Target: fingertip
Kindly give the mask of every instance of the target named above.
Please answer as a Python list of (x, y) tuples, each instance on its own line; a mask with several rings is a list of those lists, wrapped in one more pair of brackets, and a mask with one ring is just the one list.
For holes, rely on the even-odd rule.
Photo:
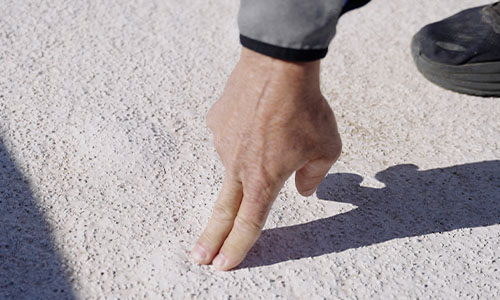
[(209, 262), (209, 256), (207, 251), (202, 246), (197, 243), (193, 248), (191, 251), (191, 256), (196, 263), (201, 264), (208, 264)]
[(227, 267), (227, 263), (228, 261), (225, 256), (221, 253), (219, 253), (215, 258), (212, 263), (217, 270), (221, 271), (225, 271), (229, 270)]
[(316, 188), (313, 189), (305, 191), (299, 191), (299, 192), (302, 196), (307, 197), (312, 196), (316, 190)]
[(238, 256), (225, 255), (221, 252), (213, 259), (212, 264), (216, 270), (221, 271), (230, 271), (236, 267), (243, 261), (244, 257), (242, 258), (238, 258)]

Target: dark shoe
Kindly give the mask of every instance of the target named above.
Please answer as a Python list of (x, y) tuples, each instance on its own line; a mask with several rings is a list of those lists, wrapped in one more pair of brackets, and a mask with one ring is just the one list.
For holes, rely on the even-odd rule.
[(468, 9), (436, 23), (430, 24), (421, 29), (413, 38), (411, 47), (413, 57), (419, 71), (428, 79), (441, 87), (461, 93), (482, 96), (491, 96), (500, 97), (500, 1), (495, 4)]

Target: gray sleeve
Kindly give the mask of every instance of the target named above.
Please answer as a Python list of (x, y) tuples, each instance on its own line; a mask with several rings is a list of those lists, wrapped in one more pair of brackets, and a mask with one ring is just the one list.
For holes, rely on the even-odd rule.
[(345, 0), (241, 0), (240, 8), (238, 16), (238, 24), (240, 32), (240, 39), (243, 46), (266, 55), (282, 59), (296, 61), (308, 61), (322, 58), (326, 55), (329, 43), (334, 38), (337, 21), (342, 11)]

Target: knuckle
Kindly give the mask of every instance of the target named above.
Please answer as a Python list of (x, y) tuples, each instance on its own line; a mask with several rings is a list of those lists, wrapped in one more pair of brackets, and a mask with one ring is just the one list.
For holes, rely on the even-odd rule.
[(232, 222), (234, 217), (233, 211), (232, 207), (227, 206), (215, 203), (212, 214), (215, 220), (219, 222)]
[(310, 186), (310, 180), (313, 180), (324, 177), (324, 175), (321, 171), (321, 173), (318, 173), (319, 169), (318, 167), (315, 168), (311, 167), (305, 167), (307, 168), (302, 168), (297, 171), (297, 175), (299, 175), (299, 178), (302, 179), (306, 179), (308, 180), (304, 182), (307, 183), (309, 183)]
[(242, 216), (238, 216), (235, 220), (235, 226), (236, 226), (245, 233), (256, 233), (260, 232), (263, 226), (263, 224), (262, 226), (263, 220), (260, 218), (255, 218)]
[(338, 138), (338, 140), (331, 144), (330, 147), (326, 148), (328, 149), (326, 155), (327, 160), (333, 163), (339, 158), (342, 152), (342, 148), (343, 148), (340, 138)]
[(254, 181), (247, 185), (245, 191), (247, 195), (246, 200), (252, 203), (260, 205), (267, 205), (270, 201), (272, 194), (274, 183), (276, 181), (258, 179)]
[(225, 171), (225, 175), (234, 178), (238, 178), (238, 177), (240, 166), (234, 158), (233, 159), (230, 155), (227, 157), (223, 157), (225, 158), (224, 163)]

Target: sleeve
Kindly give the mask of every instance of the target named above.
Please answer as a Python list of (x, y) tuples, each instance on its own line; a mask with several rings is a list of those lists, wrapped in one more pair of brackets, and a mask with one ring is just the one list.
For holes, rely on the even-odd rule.
[(238, 16), (238, 22), (241, 44), (245, 47), (265, 55), (289, 61), (310, 61), (320, 59), (326, 56), (329, 43), (333, 39), (338, 18), (343, 12), (343, 7), (346, 1), (340, 0), (241, 0), (240, 8)]

